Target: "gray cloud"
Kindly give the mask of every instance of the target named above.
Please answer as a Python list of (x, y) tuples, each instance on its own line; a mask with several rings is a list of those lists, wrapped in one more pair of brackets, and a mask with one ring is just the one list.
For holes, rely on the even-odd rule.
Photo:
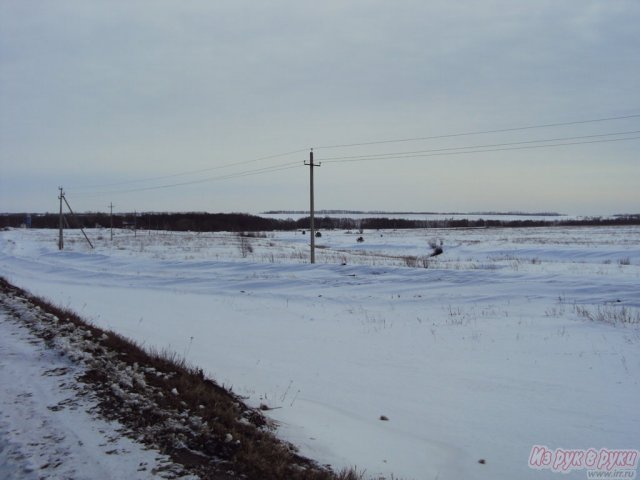
[[(636, 1), (537, 1), (533, 2), (357, 1), (298, 2), (202, 1), (5, 1), (0, 1), (0, 158), (4, 193), (12, 190), (13, 181), (35, 171), (55, 182), (45, 198), (34, 192), (22, 198), (17, 189), (0, 197), (5, 209), (47, 209), (57, 184), (89, 185), (189, 171), (306, 147), (553, 122), (640, 112), (638, 51), (640, 7)], [(388, 190), (371, 208), (451, 209), (520, 208), (524, 204), (559, 210), (618, 210), (637, 206), (639, 198), (626, 179), (636, 172), (637, 142), (528, 152), (483, 154), (470, 159), (454, 157), (377, 165), (342, 165), (323, 173), (326, 190), (343, 193), (318, 202), (326, 208), (361, 208), (369, 184)], [(303, 169), (228, 181), (223, 189), (210, 185), (211, 199), (203, 203), (203, 187), (188, 187), (123, 195), (120, 203), (132, 209), (142, 203), (158, 209), (258, 210), (264, 208), (301, 208), (298, 184), (306, 179)], [(640, 129), (638, 120), (540, 133), (558, 135)], [(545, 186), (544, 195), (531, 189), (525, 201), (512, 189), (519, 171), (525, 171)], [(598, 178), (617, 193), (594, 203), (587, 192)], [(491, 181), (495, 199), (489, 200), (477, 183), (479, 163)], [(610, 168), (600, 176), (586, 175), (581, 167), (586, 162), (608, 162)], [(579, 188), (564, 190), (560, 177), (574, 171)], [(489, 142), (541, 138), (530, 133), (485, 139)], [(529, 166), (553, 157), (557, 163), (542, 174)], [(111, 195), (86, 201), (86, 208), (99, 208)], [(458, 141), (423, 144), (420, 148), (465, 145)], [(434, 189), (421, 189), (415, 178), (438, 183)], [(447, 174), (434, 175), (446, 163)], [(504, 169), (505, 160), (518, 167)], [(256, 166), (279, 164), (277, 159)], [(402, 151), (402, 144), (387, 147)]]

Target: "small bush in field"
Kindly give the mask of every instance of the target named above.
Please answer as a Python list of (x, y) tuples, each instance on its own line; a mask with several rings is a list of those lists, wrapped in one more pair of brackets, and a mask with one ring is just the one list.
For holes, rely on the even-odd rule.
[(253, 248), (248, 238), (240, 234), (239, 238), (239, 242), (238, 247), (243, 258), (245, 258), (251, 253), (253, 253)]
[(576, 305), (575, 308), (575, 312), (580, 316), (591, 321), (607, 323), (612, 325), (621, 324), (640, 324), (640, 312), (631, 308), (624, 306), (609, 305), (599, 306), (593, 310), (587, 307)]

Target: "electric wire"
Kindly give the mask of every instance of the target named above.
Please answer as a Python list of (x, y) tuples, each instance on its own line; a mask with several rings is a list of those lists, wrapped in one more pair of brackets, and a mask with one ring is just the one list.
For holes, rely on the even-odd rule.
[[(629, 131), (523, 141), (463, 146), (435, 149), (378, 153), (363, 155), (320, 158), (316, 157), (317, 161), (336, 164), (365, 161), (386, 160), (398, 160), (412, 158), (519, 150), (587, 144), (615, 142), (638, 139), (640, 136), (609, 139), (601, 138), (617, 135), (628, 135), (640, 133), (640, 130)], [(600, 118), (524, 126), (499, 129), (474, 131), (419, 137), (395, 139), (314, 147), (318, 150), (398, 143), (510, 132), (574, 125), (638, 118), (640, 114), (605, 117)], [(300, 167), (304, 164), (296, 161), (227, 174), (159, 185), (85, 193), (78, 193), (77, 197), (91, 197), (157, 190), (232, 179), (281, 171)], [(202, 169), (98, 185), (73, 187), (67, 190), (79, 190), (123, 186), (193, 175), (270, 160), (309, 151), (303, 148), (257, 158), (218, 165)], [(532, 145), (537, 143), (545, 143), (542, 145)]]
[(324, 161), (324, 163), (334, 163), (336, 164), (369, 161), (390, 160), (399, 160), (411, 158), (422, 158), (440, 156), (447, 156), (468, 154), (477, 153), (488, 153), (504, 151), (524, 150), (577, 145), (603, 143), (608, 143), (640, 139), (640, 135), (634, 137), (630, 137), (615, 139), (604, 139), (576, 142), (571, 142), (541, 145), (532, 145), (516, 147), (497, 148), (460, 151), (438, 151), (431, 153), (427, 153), (390, 157), (375, 157), (359, 158), (340, 160), (334, 160)]
[(244, 177), (269, 173), (297, 168), (304, 165), (297, 161), (276, 166), (264, 167), (257, 169), (234, 173), (226, 175), (203, 178), (195, 180), (145, 187), (97, 192), (85, 194), (76, 194), (75, 197), (93, 197), (116, 194), (122, 194), (147, 191), (165, 189), (210, 182)]
[(94, 188), (101, 188), (132, 184), (160, 180), (204, 173), (211, 171), (249, 164), (265, 160), (269, 160), (307, 151), (307, 149), (300, 149), (253, 159), (235, 162), (209, 167), (202, 169), (176, 173), (159, 176), (139, 178), (139, 179), (104, 184), (80, 186), (72, 187), (76, 190)]
[(376, 141), (319, 146), (314, 148), (321, 149), (326, 149), (345, 148), (371, 145), (408, 142), (457, 137), (466, 136), (510, 132), (553, 127), (566, 126), (593, 123), (627, 119), (636, 118), (640, 117), (640, 114), (631, 114), (631, 115), (607, 117), (602, 118), (563, 122), (543, 124), (506, 128), (501, 129), (483, 130), (457, 133), (408, 138), (382, 140)]
[[(336, 163), (334, 164), (368, 161), (393, 160), (439, 156), (446, 156), (464, 154), (520, 150), (577, 145), (615, 142), (640, 139), (640, 136), (608, 139), (600, 139), (569, 142), (565, 140), (590, 138), (631, 133), (640, 133), (640, 131), (631, 131), (618, 133), (594, 135), (579, 137), (569, 137), (558, 139), (537, 140), (525, 142), (515, 142), (510, 144), (494, 145), (482, 145), (462, 147), (455, 147), (448, 149), (439, 149), (414, 152), (398, 152), (394, 154), (381, 154), (370, 156), (345, 157), (321, 160), (323, 163)], [(97, 192), (90, 194), (80, 194), (75, 196), (84, 197), (103, 196), (109, 194), (122, 194), (155, 190), (163, 189), (238, 178), (298, 168), (304, 165), (297, 161), (284, 164), (256, 169), (219, 176), (209, 177), (195, 180), (138, 188)], [(541, 145), (522, 145), (537, 142), (561, 141), (560, 143), (549, 143)], [(486, 148), (497, 146), (501, 148)]]
[(318, 158), (318, 160), (327, 163), (335, 163), (341, 160), (372, 159), (384, 159), (384, 157), (394, 157), (417, 154), (439, 152), (443, 152), (469, 149), (492, 148), (539, 143), (543, 143), (584, 139), (597, 138), (618, 135), (627, 135), (640, 133), (640, 129), (628, 131), (607, 133), (568, 137), (558, 137), (554, 138), (502, 143), (464, 146), (412, 151), (396, 152), (373, 154), (368, 154), (349, 156)]
[[(630, 115), (606, 117), (591, 119), (533, 125), (498, 129), (446, 134), (421, 137), (385, 140), (368, 142), (353, 143), (338, 145), (331, 145), (315, 147), (317, 149), (330, 149), (381, 144), (398, 143), (426, 140), (461, 137), (466, 136), (509, 132), (533, 129), (573, 125), (593, 123), (627, 119), (640, 117), (640, 114), (632, 114)], [(275, 154), (269, 155), (247, 160), (218, 165), (201, 169), (174, 173), (160, 176), (146, 177), (132, 180), (102, 184), (75, 186), (70, 187), (76, 190), (112, 187), (124, 185), (129, 185), (184, 176), (199, 174), (221, 169), (244, 165), (261, 161), (269, 160), (308, 151), (306, 148), (303, 148)]]

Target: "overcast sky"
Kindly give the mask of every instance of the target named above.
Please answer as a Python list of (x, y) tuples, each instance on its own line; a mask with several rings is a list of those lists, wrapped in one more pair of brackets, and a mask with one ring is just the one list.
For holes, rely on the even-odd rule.
[[(552, 211), (573, 214), (639, 213), (640, 209), (640, 132), (640, 115), (640, 2), (636, 0), (475, 0), (323, 1), (163, 0), (0, 0), (0, 212), (56, 211), (58, 187), (63, 186), (74, 210), (107, 211), (111, 201), (117, 211), (245, 211), (308, 208), (309, 171), (303, 164), (311, 147), (322, 166), (315, 170), (316, 209), (467, 211), (493, 210)], [(398, 142), (377, 142), (546, 125), (566, 125)], [(401, 152), (422, 152), (399, 159)]]

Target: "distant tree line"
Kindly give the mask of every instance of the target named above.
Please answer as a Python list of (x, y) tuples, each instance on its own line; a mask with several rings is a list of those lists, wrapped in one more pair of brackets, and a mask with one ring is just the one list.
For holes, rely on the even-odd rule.
[[(112, 218), (106, 213), (86, 213), (78, 214), (76, 219), (67, 214), (65, 228), (79, 228), (110, 227), (113, 220), (113, 228), (125, 228), (145, 230), (199, 231), (207, 232), (218, 231), (242, 232), (304, 230), (310, 228), (310, 218), (306, 217), (297, 220), (289, 219), (275, 219), (240, 213), (190, 213), (156, 213), (114, 214)], [(385, 217), (356, 219), (345, 217), (341, 218), (325, 216), (315, 217), (315, 228), (324, 230), (343, 229), (347, 230), (374, 229), (454, 228), (526, 227), (561, 226), (595, 226), (640, 225), (640, 214), (632, 215), (617, 215), (613, 217), (592, 217), (576, 219), (524, 219), (520, 220), (508, 219), (436, 219), (424, 220), (389, 218)], [(59, 215), (54, 213), (36, 214), (0, 214), (0, 228), (12, 227), (17, 228), (28, 225), (27, 216), (32, 228), (59, 228)]]
[[(554, 216), (562, 216), (562, 214), (555, 212), (526, 212), (516, 211), (496, 212), (492, 211), (470, 212), (442, 212), (420, 211), (392, 211), (372, 210), (368, 211), (356, 210), (328, 210), (324, 209), (315, 211), (316, 215), (350, 215), (354, 214), (361, 215), (379, 215), (383, 217), (387, 215), (448, 215), (462, 216), (469, 215), (477, 216), (481, 215), (500, 216), (543, 216), (547, 217)], [(267, 214), (275, 214), (282, 215), (287, 214), (306, 215), (310, 214), (308, 210), (271, 210), (262, 213)]]
[[(289, 222), (240, 213), (203, 213), (199, 212), (175, 213), (154, 213), (114, 213), (112, 217), (106, 213), (88, 213), (76, 214), (75, 218), (70, 215), (65, 215), (68, 228), (77, 228), (81, 226), (85, 228), (103, 227), (124, 228), (148, 230), (197, 231), (261, 231), (295, 229), (295, 224), (289, 226)], [(30, 217), (31, 228), (59, 228), (59, 216), (56, 212), (44, 214), (7, 214), (0, 216), (0, 227), (19, 227), (26, 224), (26, 217)]]

